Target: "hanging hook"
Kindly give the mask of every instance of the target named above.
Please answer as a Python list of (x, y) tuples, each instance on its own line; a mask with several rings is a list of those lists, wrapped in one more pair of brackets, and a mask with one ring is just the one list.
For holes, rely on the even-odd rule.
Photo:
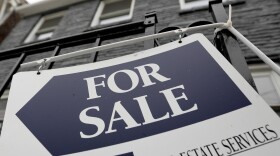
[(180, 29), (178, 30), (179, 34), (179, 39), (178, 43), (182, 43), (183, 32), (182, 29)]
[(45, 69), (43, 68), (47, 65), (46, 64), (47, 59), (46, 58), (44, 59), (43, 60), (38, 69), (37, 74), (38, 75), (40, 75), (41, 72), (39, 72), (43, 69)]

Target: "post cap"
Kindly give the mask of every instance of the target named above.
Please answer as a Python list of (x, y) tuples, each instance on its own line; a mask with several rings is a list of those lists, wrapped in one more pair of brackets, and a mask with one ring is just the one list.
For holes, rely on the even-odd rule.
[(222, 0), (209, 0), (209, 12), (212, 12), (212, 8), (211, 5), (215, 4), (222, 3)]

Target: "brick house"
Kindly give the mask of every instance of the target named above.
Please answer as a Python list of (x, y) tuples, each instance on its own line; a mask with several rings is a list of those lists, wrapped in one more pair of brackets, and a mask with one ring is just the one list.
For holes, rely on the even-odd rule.
[[(124, 40), (146, 35), (193, 25), (198, 21), (207, 22), (213, 22), (213, 18), (208, 8), (208, 0), (203, 0), (199, 1), (189, 0), (123, 0), (110, 1), (110, 0), (50, 0), (40, 2), (35, 4), (19, 6), (15, 8), (15, 12), (20, 18), (17, 23), (3, 39), (0, 48), (0, 94), (1, 98), (0, 105), (0, 121), (3, 121), (11, 77), (15, 72), (24, 71), (37, 70), (37, 67), (25, 69), (18, 67), (23, 62), (27, 62), (40, 59), (54, 55), (69, 53), (74, 51)], [(237, 29), (278, 64), (280, 60), (280, 0), (269, 0), (265, 1), (259, 0), (252, 1), (238, 0), (233, 0), (233, 15), (232, 19), (235, 27)], [(261, 61), (244, 45), (240, 44), (241, 49), (246, 59), (259, 92), (275, 111), (279, 114), (280, 110), (280, 77)], [(124, 46), (104, 51), (56, 62), (48, 66), (49, 69), (54, 69), (110, 59), (139, 51), (172, 41), (173, 37), (153, 41)], [(213, 30), (207, 30), (202, 32), (207, 36), (210, 41), (214, 40)], [(224, 5), (228, 6), (229, 0), (223, 0)], [(0, 27), (5, 27), (4, 23)]]

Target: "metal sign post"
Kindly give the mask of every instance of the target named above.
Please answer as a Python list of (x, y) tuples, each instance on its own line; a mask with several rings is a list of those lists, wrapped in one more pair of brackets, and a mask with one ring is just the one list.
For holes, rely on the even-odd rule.
[[(229, 30), (225, 29), (216, 33), (215, 39), (214, 40), (216, 47), (223, 55), (237, 70), (255, 90), (257, 90), (256, 86), (252, 77), (251, 73), (249, 69), (238, 42), (237, 42), (236, 38)], [(221, 0), (210, 0), (209, 3), (209, 10), (211, 13), (214, 20), (214, 22), (224, 22), (228, 20), (229, 18), (227, 15)]]

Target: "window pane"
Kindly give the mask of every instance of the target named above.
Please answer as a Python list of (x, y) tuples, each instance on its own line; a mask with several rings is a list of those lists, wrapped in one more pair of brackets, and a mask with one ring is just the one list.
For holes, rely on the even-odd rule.
[(0, 99), (0, 108), (1, 106), (0, 111), (0, 120), (3, 120), (4, 118), (6, 107), (7, 103), (7, 99)]
[(53, 34), (53, 32), (48, 32), (44, 33), (36, 34), (36, 40), (43, 40), (51, 38), (51, 37)]
[(119, 16), (125, 15), (129, 14), (131, 3), (133, 1), (129, 0), (123, 0), (114, 2), (106, 4), (105, 5), (105, 6), (102, 12), (100, 19), (106, 19)]
[(42, 25), (40, 28), (41, 29), (49, 28), (52, 27), (56, 27), (59, 23), (62, 17), (60, 17), (62, 16), (58, 17), (46, 20)]
[(185, 3), (196, 1), (209, 1), (207, 0), (185, 0)]
[(2, 130), (2, 125), (3, 123), (2, 122), (4, 121), (0, 120), (0, 135)]
[(272, 80), (270, 75), (265, 75), (261, 76), (254, 76), (254, 80), (255, 82), (260, 95), (264, 98), (267, 103), (271, 105), (280, 104), (280, 98), (277, 92), (274, 84)]
[(0, 98), (0, 121), (3, 120), (4, 116), (7, 103), (8, 96), (9, 92), (9, 89), (6, 89), (2, 96)]
[(104, 14), (114, 12), (121, 10), (122, 10), (130, 8), (131, 4), (131, 0), (121, 0), (119, 1), (118, 1), (106, 4), (104, 9), (103, 10), (102, 14)]

